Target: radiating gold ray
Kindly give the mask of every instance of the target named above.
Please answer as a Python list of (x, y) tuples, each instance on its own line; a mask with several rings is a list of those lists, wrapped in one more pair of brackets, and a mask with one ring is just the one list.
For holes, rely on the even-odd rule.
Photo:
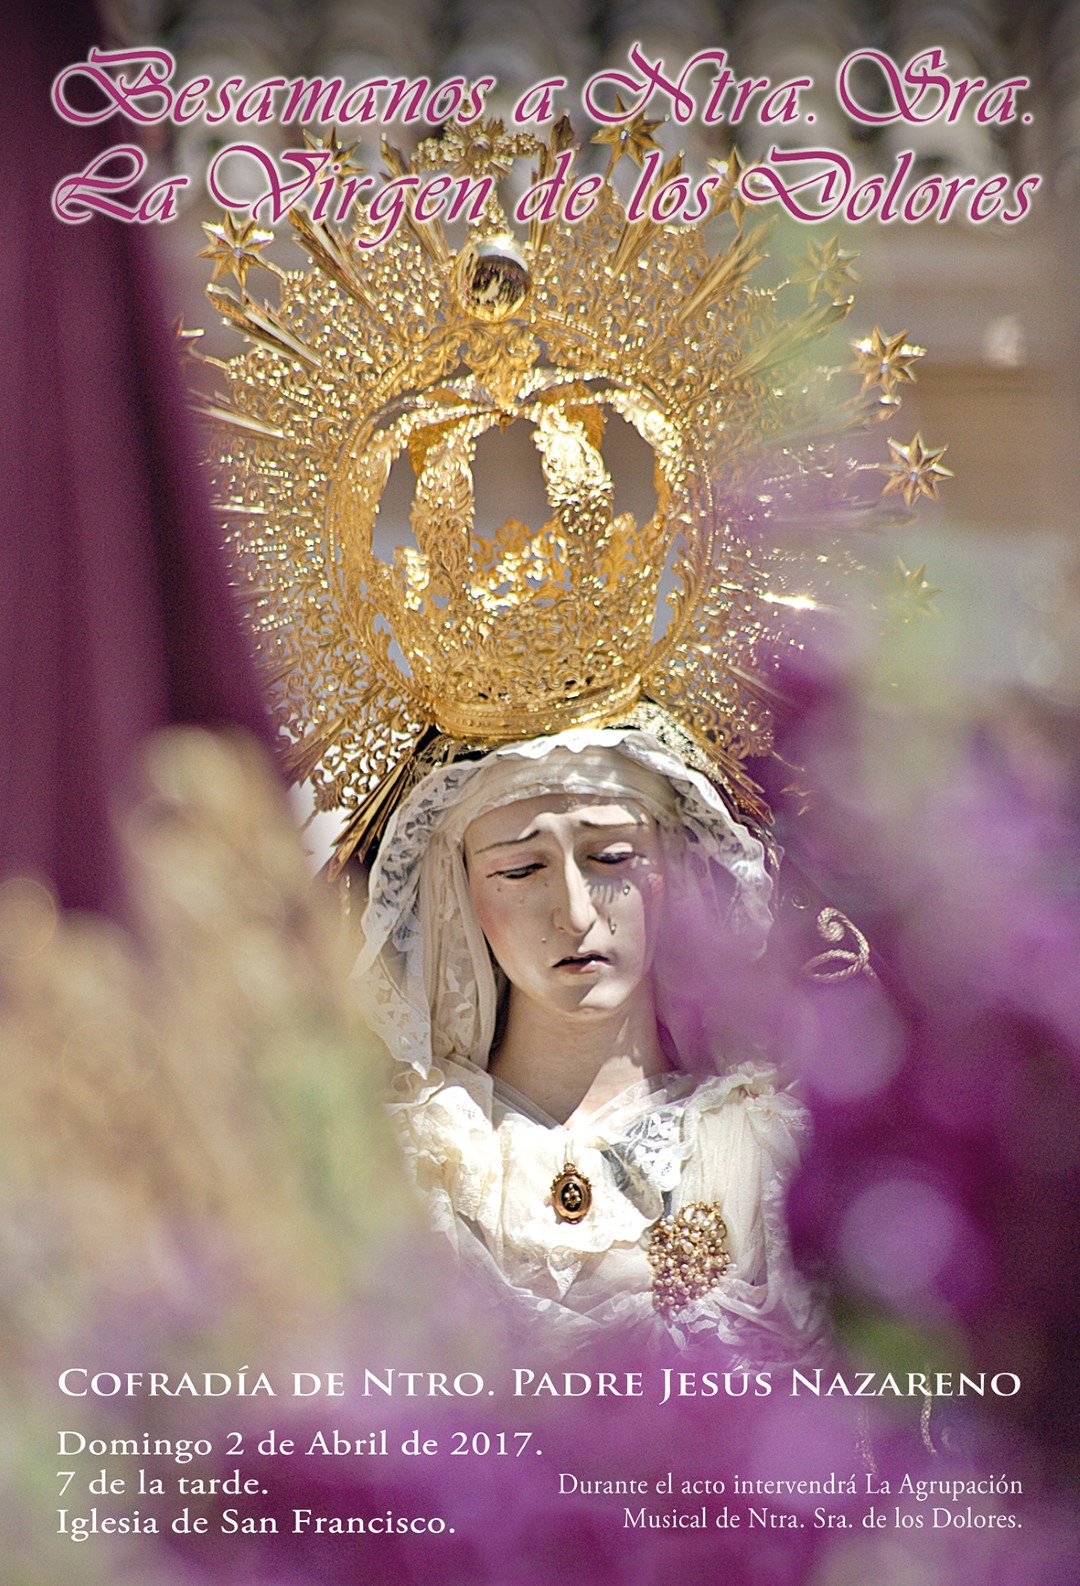
[(253, 303), (240, 301), (225, 289), (209, 286), (206, 293), (215, 308), (252, 340), (300, 361), (313, 370), (319, 370), (321, 360), (314, 351), (290, 332), (274, 311), (266, 307), (259, 308)]

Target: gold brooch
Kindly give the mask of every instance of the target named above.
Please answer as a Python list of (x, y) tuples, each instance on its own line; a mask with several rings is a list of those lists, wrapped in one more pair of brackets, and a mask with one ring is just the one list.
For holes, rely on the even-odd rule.
[(552, 1202), (558, 1219), (563, 1222), (576, 1223), (583, 1219), (590, 1209), (592, 1198), (591, 1182), (570, 1163), (566, 1163), (562, 1171), (554, 1180), (551, 1187)]
[(727, 1227), (715, 1203), (695, 1202), (654, 1224), (649, 1238), (648, 1257), (653, 1270), (653, 1303), (658, 1312), (669, 1318), (713, 1289), (728, 1269), (731, 1259), (727, 1246)]

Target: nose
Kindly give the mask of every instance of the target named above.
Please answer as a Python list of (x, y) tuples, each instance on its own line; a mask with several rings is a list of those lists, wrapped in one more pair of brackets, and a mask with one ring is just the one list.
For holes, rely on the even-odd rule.
[(568, 856), (562, 866), (558, 892), (553, 911), (553, 921), (555, 928), (570, 936), (582, 937), (599, 916), (587, 877), (573, 856)]

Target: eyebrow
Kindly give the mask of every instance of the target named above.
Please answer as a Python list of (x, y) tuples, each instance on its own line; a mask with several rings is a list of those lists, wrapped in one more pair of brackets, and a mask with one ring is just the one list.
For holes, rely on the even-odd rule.
[[(639, 831), (643, 822), (598, 822), (583, 820), (579, 823), (585, 830), (609, 833), (624, 831)], [(478, 856), (498, 848), (512, 847), (527, 843), (541, 835), (539, 828), (533, 828), (517, 838), (493, 843), (475, 851)]]

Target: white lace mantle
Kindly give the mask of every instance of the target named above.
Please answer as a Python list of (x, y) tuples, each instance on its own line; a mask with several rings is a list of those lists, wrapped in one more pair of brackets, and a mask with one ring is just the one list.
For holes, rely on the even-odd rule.
[[(807, 1115), (789, 1094), (773, 1088), (771, 1074), (753, 1066), (694, 1085), (680, 1074), (637, 1085), (593, 1116), (555, 1125), (473, 1065), (447, 1061), (426, 1080), (403, 1078), (393, 1110), (409, 1161), (439, 1229), (452, 1240), (462, 1260), (513, 1292), (545, 1341), (577, 1342), (614, 1323), (656, 1337), (670, 1330), (682, 1346), (704, 1333), (731, 1347), (737, 1366), (804, 1358), (820, 1331), (820, 1315), (789, 1257), (783, 1214), (783, 1186), (794, 1166)], [(649, 1229), (659, 1216), (694, 1201), (717, 1202), (728, 1228), (732, 1265), (718, 1287), (666, 1324), (653, 1307), (647, 1246)], [(576, 1225), (557, 1220), (551, 1197), (552, 1181), (569, 1161), (590, 1180), (593, 1200), (588, 1215)]]

